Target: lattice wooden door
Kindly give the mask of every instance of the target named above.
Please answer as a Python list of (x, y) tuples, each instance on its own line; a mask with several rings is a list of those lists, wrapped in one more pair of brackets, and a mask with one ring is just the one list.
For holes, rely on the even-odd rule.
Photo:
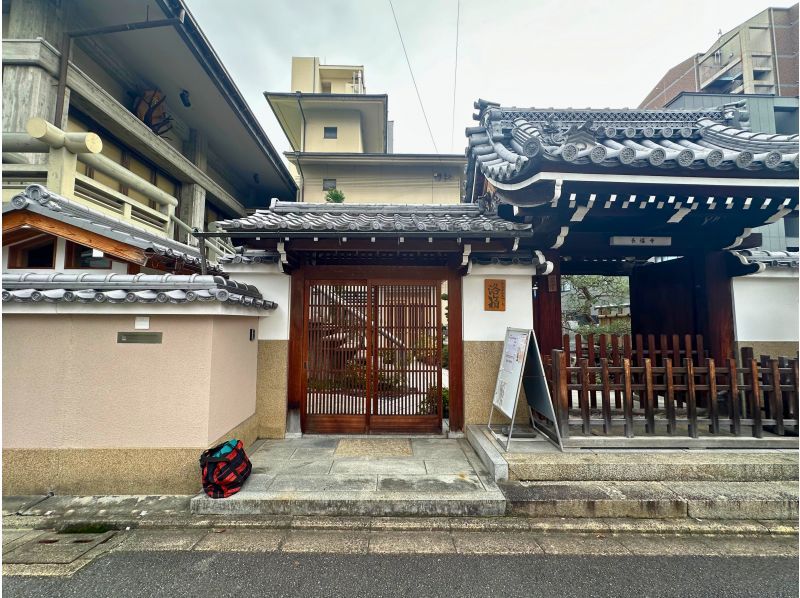
[(306, 285), (305, 354), (305, 388), (302, 406), (304, 431), (333, 433), (437, 431), (441, 429), (442, 407), (442, 324), (441, 289), (439, 281), (312, 281)]

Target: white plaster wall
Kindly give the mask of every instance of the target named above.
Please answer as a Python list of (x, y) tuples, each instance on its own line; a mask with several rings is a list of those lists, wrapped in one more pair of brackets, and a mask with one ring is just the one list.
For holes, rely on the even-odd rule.
[(264, 298), (278, 304), (277, 309), (269, 311), (259, 318), (258, 335), (258, 340), (288, 340), (289, 334), (291, 283), (291, 276), (282, 272), (278, 264), (225, 264), (224, 269), (231, 275), (231, 279), (255, 286), (261, 293)]
[(798, 291), (798, 272), (790, 269), (773, 269), (759, 274), (733, 278), (733, 293), (736, 341), (784, 341), (797, 342), (799, 337), (798, 332), (799, 321), (798, 310), (800, 299)]
[[(489, 266), (473, 265), (469, 274), (463, 278), (463, 341), (504, 341), (506, 327), (533, 328), (532, 287), (532, 277), (536, 270), (529, 266)], [(484, 311), (484, 283), (485, 279), (506, 279), (506, 310), (501, 312)]]

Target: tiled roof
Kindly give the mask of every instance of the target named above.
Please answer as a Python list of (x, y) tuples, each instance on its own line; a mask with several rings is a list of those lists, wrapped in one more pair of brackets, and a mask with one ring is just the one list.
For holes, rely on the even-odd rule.
[[(40, 185), (30, 185), (21, 193), (13, 197), (11, 201), (3, 204), (3, 214), (18, 210), (28, 210), (65, 223), (144, 250), (149, 255), (156, 255), (166, 259), (185, 264), (193, 268), (200, 268), (200, 253), (196, 248), (146, 231), (120, 219), (115, 218), (54, 193)], [(222, 273), (217, 266), (209, 263), (209, 271), (213, 273)]]
[(205, 275), (91, 274), (87, 273), (75, 274), (58, 273), (44, 274), (29, 273), (2, 274), (2, 302), (9, 302), (157, 303), (189, 303), (197, 301), (214, 301), (265, 310), (275, 309), (277, 304), (263, 298), (257, 287), (229, 280), (219, 276)]
[(763, 176), (751, 171), (767, 171), (786, 178), (796, 178), (798, 171), (798, 135), (763, 134), (748, 131), (749, 118), (743, 103), (707, 110), (549, 109), (506, 108), (480, 99), (476, 104), (479, 126), (467, 128), (468, 175), (473, 176), (476, 166), (488, 178), (501, 182), (515, 182), (533, 175), (549, 162), (560, 163), (560, 167), (587, 165), (591, 166), (714, 171), (735, 170), (738, 176)]
[(797, 269), (800, 265), (800, 253), (796, 252), (782, 251), (771, 251), (760, 249), (747, 249), (733, 252), (740, 258), (751, 264), (763, 264), (765, 268), (786, 268)]
[(449, 205), (335, 204), (323, 204), (274, 201), (268, 210), (259, 210), (247, 217), (216, 222), (216, 228), (233, 234), (244, 232), (276, 233), (276, 236), (311, 234), (322, 236), (330, 232), (338, 236), (343, 233), (366, 236), (387, 236), (401, 233), (408, 236), (453, 236), (508, 237), (529, 235), (530, 225), (509, 222), (500, 218), (496, 215), (483, 212), (478, 205), (459, 204)]
[(280, 254), (276, 251), (241, 248), (244, 250), (240, 253), (222, 255), (218, 260), (220, 264), (240, 264), (263, 263), (272, 264), (277, 263), (280, 259)]

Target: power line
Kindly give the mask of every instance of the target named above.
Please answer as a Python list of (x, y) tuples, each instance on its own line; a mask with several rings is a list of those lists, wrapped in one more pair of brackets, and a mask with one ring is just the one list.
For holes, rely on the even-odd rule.
[(455, 120), (456, 94), (457, 88), (457, 79), (458, 57), (459, 35), (460, 7), (460, 0), (457, 0), (456, 38), (455, 51), (454, 72), (453, 97), (451, 123), (450, 150), (453, 151), (453, 144)]
[(438, 154), (438, 150), (427, 115), (424, 109), (420, 94), (413, 72), (403, 39), (395, 11), (393, 7), (392, 0), (388, 0), (393, 16), (404, 54), (409, 70), (419, 103), (421, 109), (424, 117), (435, 152)]

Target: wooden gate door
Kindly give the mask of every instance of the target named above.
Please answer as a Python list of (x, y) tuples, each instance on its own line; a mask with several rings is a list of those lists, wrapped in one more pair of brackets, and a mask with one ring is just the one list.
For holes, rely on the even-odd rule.
[(441, 285), (439, 281), (387, 281), (383, 280), (341, 281), (314, 280), (306, 282), (305, 367), (303, 400), (301, 406), (305, 432), (326, 433), (405, 432), (436, 432), (441, 430), (442, 410), (442, 328)]

